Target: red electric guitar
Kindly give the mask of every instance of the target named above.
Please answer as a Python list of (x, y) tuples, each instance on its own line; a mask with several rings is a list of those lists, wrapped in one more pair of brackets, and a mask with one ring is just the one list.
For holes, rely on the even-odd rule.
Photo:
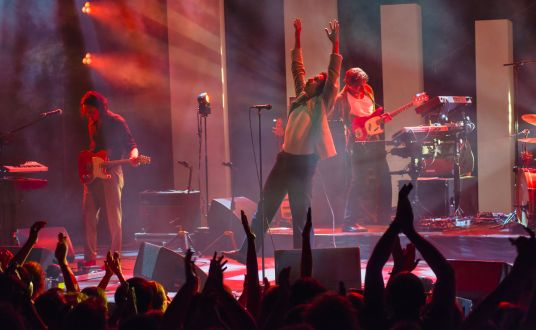
[(355, 135), (355, 140), (361, 142), (366, 141), (371, 136), (379, 135), (384, 132), (382, 126), (384, 123), (386, 118), (391, 118), (408, 109), (414, 106), (418, 106), (430, 99), (424, 91), (415, 95), (412, 101), (386, 114), (381, 114), (384, 108), (379, 108), (374, 112), (368, 116), (364, 117), (355, 117), (352, 123), (352, 127)]
[[(100, 151), (96, 153), (86, 150), (80, 152), (78, 162), (78, 167), (79, 177), (82, 183), (87, 184), (93, 182), (96, 178), (107, 179), (111, 178), (107, 171), (109, 167), (125, 164), (130, 164), (131, 160), (129, 159), (114, 160), (110, 161), (108, 159), (106, 151)], [(137, 157), (137, 165), (146, 165), (151, 163), (151, 157), (141, 155)]]

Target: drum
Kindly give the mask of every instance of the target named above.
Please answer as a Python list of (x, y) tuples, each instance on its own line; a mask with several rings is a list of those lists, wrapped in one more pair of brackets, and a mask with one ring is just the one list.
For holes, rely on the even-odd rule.
[(521, 219), (522, 224), (526, 226), (534, 226), (534, 220), (536, 208), (536, 168), (521, 168), (517, 170), (516, 189), (516, 208), (518, 216), (518, 219)]

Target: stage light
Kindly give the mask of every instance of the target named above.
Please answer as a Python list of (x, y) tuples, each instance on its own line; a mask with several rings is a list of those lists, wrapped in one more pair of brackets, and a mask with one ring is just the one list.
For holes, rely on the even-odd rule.
[(198, 95), (197, 100), (199, 106), (198, 108), (199, 114), (203, 115), (201, 116), (206, 116), (211, 113), (210, 103), (209, 96), (207, 92), (203, 92)]
[(82, 12), (86, 14), (90, 14), (91, 12), (91, 6), (90, 2), (85, 2), (84, 6), (82, 8)]
[(87, 52), (82, 60), (82, 63), (86, 65), (90, 65), (92, 62), (92, 58), (91, 53)]

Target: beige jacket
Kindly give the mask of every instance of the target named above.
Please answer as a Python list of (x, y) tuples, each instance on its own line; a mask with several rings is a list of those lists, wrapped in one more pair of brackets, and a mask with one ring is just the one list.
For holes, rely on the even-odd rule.
[(304, 92), (305, 82), (305, 72), (302, 53), (301, 49), (294, 49), (292, 52), (292, 70), (297, 98), (290, 106), (288, 116), (288, 122), (286, 126), (284, 139), (283, 150), (288, 153), (298, 155), (316, 154), (322, 159), (332, 157), (336, 155), (336, 151), (327, 119), (327, 113), (334, 103), (339, 87), (339, 77), (342, 60), (341, 54), (331, 54), (325, 85), (321, 94), (308, 99)]

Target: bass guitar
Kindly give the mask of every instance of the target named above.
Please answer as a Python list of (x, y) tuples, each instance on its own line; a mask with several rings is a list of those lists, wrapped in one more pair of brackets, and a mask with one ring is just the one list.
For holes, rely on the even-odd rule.
[(415, 95), (412, 101), (388, 113), (382, 114), (383, 108), (379, 108), (374, 112), (368, 116), (362, 117), (355, 117), (352, 123), (352, 127), (355, 137), (355, 142), (362, 142), (367, 141), (369, 137), (381, 134), (385, 131), (382, 126), (387, 120), (389, 120), (400, 113), (414, 106), (418, 106), (425, 102), (429, 99), (428, 95), (424, 92)]
[[(106, 151), (100, 151), (96, 153), (86, 150), (80, 152), (78, 162), (78, 167), (79, 177), (82, 183), (87, 184), (91, 183), (97, 178), (104, 179), (108, 179), (111, 177), (108, 173), (107, 169), (114, 166), (131, 163), (131, 159), (109, 160), (108, 159)], [(151, 158), (147, 156), (141, 155), (136, 158), (136, 165), (147, 165), (151, 163)]]

